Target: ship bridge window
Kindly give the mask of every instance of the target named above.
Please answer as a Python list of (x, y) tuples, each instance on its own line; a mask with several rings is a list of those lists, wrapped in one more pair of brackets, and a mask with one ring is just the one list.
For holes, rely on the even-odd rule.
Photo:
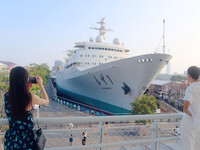
[(108, 48), (94, 47), (88, 47), (88, 49), (93, 49), (106, 50), (119, 52), (123, 52), (123, 50), (115, 49)]
[(75, 62), (70, 64), (66, 66), (64, 67), (67, 68), (67, 69), (77, 64), (79, 64)]
[(137, 61), (140, 63), (141, 62), (149, 62), (153, 60), (154, 59), (141, 59)]

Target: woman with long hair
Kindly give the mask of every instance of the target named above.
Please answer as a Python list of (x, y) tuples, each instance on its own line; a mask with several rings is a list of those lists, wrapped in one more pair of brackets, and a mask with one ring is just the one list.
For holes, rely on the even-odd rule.
[(37, 76), (36, 77), (37, 84), (38, 84), (41, 90), (43, 98), (41, 98), (38, 96), (29, 92), (29, 88), (31, 85), (29, 82), (29, 74), (27, 70), (25, 68), (21, 67), (15, 67), (10, 71), (9, 88), (8, 92), (4, 94), (5, 108), (6, 115), (8, 119), (9, 123), (9, 128), (6, 132), (4, 140), (4, 149), (7, 150), (33, 150), (35, 149), (35, 145), (33, 127), (32, 109), (34, 104), (42, 105), (46, 105), (50, 102), (49, 101), (48, 97), (43, 85), (43, 81), (41, 77)]

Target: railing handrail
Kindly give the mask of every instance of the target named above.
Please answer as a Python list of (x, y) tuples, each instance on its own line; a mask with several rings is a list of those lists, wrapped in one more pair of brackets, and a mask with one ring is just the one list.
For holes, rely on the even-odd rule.
[[(129, 141), (119, 142), (111, 143), (95, 144), (90, 145), (78, 146), (67, 147), (67, 150), (79, 150), (84, 149), (99, 148), (111, 147), (116, 146), (128, 145), (143, 144), (158, 142), (162, 142), (172, 140), (178, 140), (181, 138), (179, 137), (165, 137), (167, 138), (163, 138), (149, 139), (137, 140)], [(52, 148), (45, 148), (45, 150), (66, 150), (66, 147), (54, 147)]]
[[(177, 120), (181, 119), (183, 115), (182, 113), (176, 114), (172, 113), (174, 114), (159, 114), (141, 115), (133, 115), (115, 116), (98, 116), (76, 117), (54, 117), (42, 118), (38, 118), (38, 123), (41, 124), (59, 124), (76, 123), (88, 123), (111, 122), (132, 122), (136, 120), (166, 120)], [(7, 125), (8, 125), (8, 120), (6, 119), (0, 119), (0, 126)], [(35, 122), (35, 119), (34, 120)]]

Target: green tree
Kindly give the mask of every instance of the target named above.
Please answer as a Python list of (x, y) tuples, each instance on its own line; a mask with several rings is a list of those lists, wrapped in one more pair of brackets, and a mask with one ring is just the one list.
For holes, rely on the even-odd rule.
[[(0, 72), (0, 118), (5, 117), (3, 116), (4, 104), (4, 94), (8, 89), (8, 80), (9, 74), (8, 76), (9, 72)], [(3, 126), (0, 130), (2, 130), (2, 128), (4, 128)]]
[[(45, 63), (44, 63), (40, 65), (34, 63), (32, 64), (28, 65), (30, 66), (25, 66), (25, 67), (29, 73), (29, 76), (35, 77), (33, 76), (39, 75), (43, 80), (44, 85), (46, 85), (48, 81), (50, 70), (49, 71), (49, 66)], [(31, 90), (30, 88), (30, 92), (36, 94), (41, 97), (41, 94), (39, 86), (37, 84), (33, 84)]]
[(179, 75), (174, 75), (169, 79), (172, 81), (176, 81), (174, 82), (180, 81), (187, 80), (187, 77)]
[[(156, 113), (157, 105), (156, 98), (153, 96), (147, 95), (143, 95), (139, 98), (140, 97), (136, 97), (135, 101), (131, 103), (132, 108), (131, 115), (135, 115), (150, 114), (154, 114)], [(146, 124), (147, 122), (147, 120), (142, 120), (144, 121), (136, 121), (136, 123), (142, 123)]]
[(7, 92), (8, 88), (8, 84), (7, 86), (4, 82), (0, 82), (0, 90), (6, 90)]
[(50, 73), (49, 66), (45, 63), (44, 63), (40, 65), (34, 63), (32, 64), (28, 65), (30, 66), (25, 66), (25, 67), (28, 71), (29, 72), (29, 76), (34, 76), (39, 75), (43, 80), (44, 85), (46, 85), (48, 81), (49, 73)]

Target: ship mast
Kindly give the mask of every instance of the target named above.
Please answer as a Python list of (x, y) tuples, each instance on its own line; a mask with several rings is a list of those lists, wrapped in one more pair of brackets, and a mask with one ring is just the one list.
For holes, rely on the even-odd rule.
[(106, 29), (105, 26), (106, 23), (104, 21), (105, 17), (103, 18), (102, 18), (100, 22), (95, 22), (101, 25), (100, 28), (95, 27), (91, 27), (89, 28), (101, 31), (99, 32), (99, 36), (102, 36), (104, 40), (106, 38), (104, 36), (106, 32), (104, 31), (114, 31), (110, 29)]
[(163, 54), (165, 54), (165, 19), (163, 19)]

